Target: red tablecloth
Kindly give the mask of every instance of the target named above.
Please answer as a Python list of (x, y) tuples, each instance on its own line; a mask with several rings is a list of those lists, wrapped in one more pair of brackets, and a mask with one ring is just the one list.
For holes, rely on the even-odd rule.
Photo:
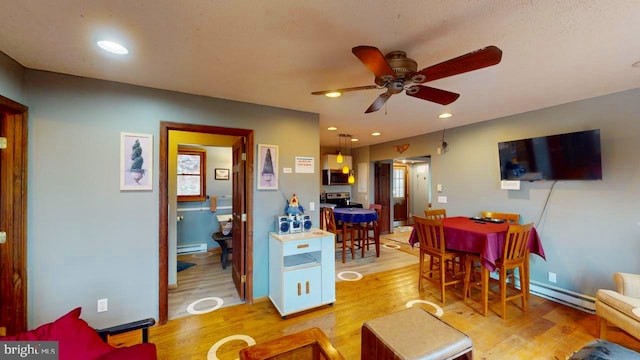
[[(498, 224), (487, 222), (477, 222), (465, 217), (450, 217), (443, 219), (444, 231), (447, 249), (467, 252), (472, 253), (481, 254), (483, 261), (483, 266), (492, 271), (496, 269), (496, 261), (502, 257), (505, 236), (508, 227), (507, 223)], [(536, 254), (544, 259), (545, 256), (541, 241), (535, 228), (533, 228), (529, 239), (528, 248), (530, 252)], [(419, 242), (414, 228), (408, 242), (413, 246)]]

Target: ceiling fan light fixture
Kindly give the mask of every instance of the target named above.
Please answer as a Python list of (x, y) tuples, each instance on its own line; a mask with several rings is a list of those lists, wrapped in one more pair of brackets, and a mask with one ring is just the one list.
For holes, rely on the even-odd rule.
[(339, 97), (343, 94), (340, 92), (334, 91), (336, 92), (329, 92), (324, 95), (327, 97), (334, 98)]
[(445, 112), (437, 116), (441, 119), (444, 119), (449, 118), (453, 116), (451, 113)]
[(105, 40), (97, 41), (97, 45), (105, 51), (119, 55), (125, 55), (129, 52), (127, 48), (120, 44), (112, 41)]

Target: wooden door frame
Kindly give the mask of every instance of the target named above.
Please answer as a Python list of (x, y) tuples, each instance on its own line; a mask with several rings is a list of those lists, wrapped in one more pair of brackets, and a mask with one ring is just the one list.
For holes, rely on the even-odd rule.
[[(246, 277), (245, 288), (245, 303), (253, 304), (253, 260), (252, 256), (253, 250), (253, 162), (248, 160), (253, 159), (252, 153), (253, 145), (253, 130), (170, 122), (160, 122), (159, 158), (159, 262), (159, 324), (165, 324), (168, 320), (168, 220), (169, 213), (168, 184), (168, 155), (169, 131), (173, 130), (189, 132), (246, 137), (247, 141), (246, 147), (247, 153), (245, 184), (245, 195), (247, 220), (246, 224), (245, 255), (245, 271)], [(234, 256), (241, 255), (240, 251), (234, 252)]]
[[(7, 137), (7, 148), (2, 150), (2, 181), (1, 190), (4, 197), (0, 205), (1, 221), (3, 229), (7, 234), (7, 243), (0, 245), (5, 248), (0, 253), (2, 257), (0, 261), (0, 272), (5, 275), (10, 274), (7, 279), (3, 278), (0, 287), (2, 294), (0, 314), (0, 332), (5, 332), (9, 335), (25, 331), (27, 327), (27, 238), (26, 234), (27, 212), (27, 129), (28, 107), (0, 95), (0, 115), (3, 119), (2, 135)], [(11, 264), (11, 268), (5, 267)]]

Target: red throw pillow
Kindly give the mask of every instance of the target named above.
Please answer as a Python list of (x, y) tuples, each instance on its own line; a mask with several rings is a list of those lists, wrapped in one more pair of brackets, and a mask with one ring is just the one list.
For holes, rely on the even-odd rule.
[(153, 343), (142, 343), (127, 347), (117, 348), (110, 352), (98, 358), (98, 360), (157, 360), (156, 347)]
[(42, 325), (36, 329), (13, 336), (1, 338), (3, 340), (34, 341), (58, 341), (59, 347), (59, 360), (81, 360), (96, 359), (114, 349), (115, 348), (103, 341), (93, 328), (88, 325), (87, 322), (79, 318), (82, 309), (78, 307), (53, 322)]

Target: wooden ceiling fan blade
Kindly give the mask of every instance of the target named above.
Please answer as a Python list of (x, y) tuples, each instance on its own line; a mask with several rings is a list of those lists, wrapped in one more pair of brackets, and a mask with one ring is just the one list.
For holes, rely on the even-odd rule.
[(362, 86), (347, 88), (338, 89), (332, 90), (328, 90), (312, 92), (311, 94), (314, 95), (325, 95), (329, 93), (337, 92), (341, 93), (345, 92), (362, 90), (377, 89), (380, 87), (376, 85), (368, 85), (366, 86)]
[(392, 94), (386, 92), (380, 95), (376, 99), (365, 112), (365, 113), (369, 113), (377, 111), (382, 107), (391, 96)]
[(472, 52), (423, 69), (414, 74), (413, 76), (423, 75), (426, 79), (419, 81), (415, 81), (421, 83), (435, 80), (475, 70), (491, 66), (500, 63), (502, 55), (502, 51), (495, 46), (489, 46)]
[(421, 85), (414, 85), (405, 91), (407, 95), (433, 102), (443, 105), (447, 105), (453, 102), (459, 98), (460, 94), (455, 93), (439, 89)]
[(352, 53), (373, 72), (375, 76), (380, 78), (389, 77), (395, 80), (397, 76), (391, 67), (387, 62), (383, 54), (378, 48), (370, 46), (359, 46), (352, 48)]

